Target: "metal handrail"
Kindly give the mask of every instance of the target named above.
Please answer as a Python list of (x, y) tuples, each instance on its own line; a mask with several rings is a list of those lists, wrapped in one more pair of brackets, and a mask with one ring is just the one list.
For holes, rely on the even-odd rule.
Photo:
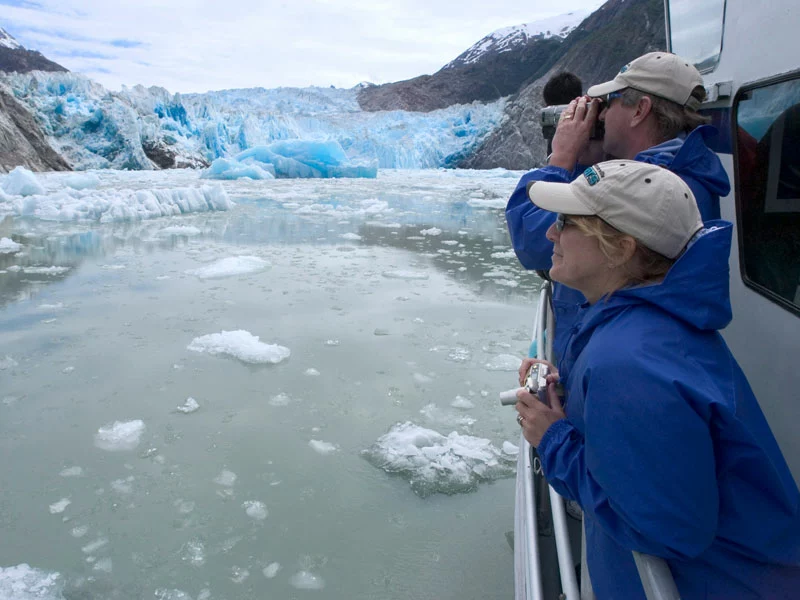
[[(594, 596), (590, 589), (580, 595), (572, 562), (572, 554), (566, 519), (564, 500), (552, 487), (548, 485), (563, 597), (567, 600), (586, 600)], [(517, 515), (525, 520), (525, 545), (530, 558), (525, 566), (526, 599), (533, 600), (542, 600), (542, 581), (536, 518), (536, 503), (531, 480), (524, 484), (523, 515)], [(647, 600), (681, 600), (667, 562), (661, 558), (633, 551), (633, 555), (643, 586)], [(552, 362), (553, 350), (554, 317), (551, 304), (551, 282), (545, 282), (541, 288), (533, 337), (536, 341), (537, 357)], [(533, 478), (531, 459), (531, 447), (522, 435), (518, 467), (522, 466), (523, 472)], [(582, 572), (587, 573), (588, 567), (585, 561), (585, 553), (582, 552)]]

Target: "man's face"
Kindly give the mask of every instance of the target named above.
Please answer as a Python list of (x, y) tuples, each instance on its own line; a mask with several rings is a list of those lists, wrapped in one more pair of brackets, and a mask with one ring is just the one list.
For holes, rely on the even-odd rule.
[(608, 95), (604, 102), (604, 107), (598, 118), (605, 123), (605, 134), (603, 142), (603, 149), (606, 154), (614, 158), (626, 158), (628, 144), (627, 137), (630, 132), (630, 120), (637, 107), (633, 106), (624, 106), (621, 97), (621, 92), (615, 92)]

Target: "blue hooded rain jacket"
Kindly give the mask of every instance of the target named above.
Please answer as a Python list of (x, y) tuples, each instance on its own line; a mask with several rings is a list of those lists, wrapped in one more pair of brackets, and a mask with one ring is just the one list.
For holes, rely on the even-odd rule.
[[(703, 221), (720, 218), (719, 198), (729, 193), (730, 187), (727, 175), (717, 155), (707, 147), (705, 140), (718, 134), (713, 126), (701, 126), (692, 131), (688, 136), (682, 136), (650, 148), (637, 155), (634, 160), (666, 167), (684, 180), (694, 193)], [(582, 167), (572, 173), (557, 167), (547, 166), (524, 174), (507, 204), (506, 217), (513, 248), (522, 265), (527, 269), (547, 270), (551, 268), (552, 243), (546, 239), (545, 233), (555, 220), (555, 214), (536, 207), (529, 199), (526, 192), (527, 184), (532, 181), (570, 182), (582, 173)], [(557, 356), (562, 356), (564, 336), (576, 318), (578, 307), (586, 300), (580, 292), (556, 283), (553, 289), (553, 305), (556, 326), (554, 340), (554, 349)]]
[(732, 224), (717, 220), (694, 241), (661, 283), (623, 289), (591, 305), (585, 304), (570, 331), (558, 370), (565, 386), (567, 418), (550, 425), (537, 448), (546, 478), (561, 496), (578, 501), (584, 511), (589, 571), (597, 599), (644, 600), (645, 595), (631, 554), (633, 550), (662, 557), (668, 562), (683, 600), (710, 599), (728, 600), (800, 598), (800, 493), (745, 377), (718, 331), (731, 320), (728, 262)]

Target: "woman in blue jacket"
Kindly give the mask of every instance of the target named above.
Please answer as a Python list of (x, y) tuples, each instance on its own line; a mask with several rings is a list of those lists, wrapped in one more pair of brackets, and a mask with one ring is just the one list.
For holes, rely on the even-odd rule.
[(800, 598), (800, 493), (746, 379), (718, 331), (732, 319), (728, 291), (728, 262), (732, 225), (723, 221), (703, 222), (690, 188), (677, 176), (657, 166), (622, 160), (605, 162), (589, 168), (572, 183), (536, 182), (529, 190), (531, 200), (541, 208), (560, 214), (546, 234), (553, 243), (551, 278), (582, 292), (587, 299), (565, 344), (558, 370), (567, 395), (564, 412), (552, 381), (548, 388), (549, 407), (525, 391), (518, 392), (518, 419), (528, 441), (537, 448), (547, 480), (562, 496), (577, 501), (584, 509), (589, 573), (599, 600), (645, 598), (631, 550), (666, 558), (683, 599)]

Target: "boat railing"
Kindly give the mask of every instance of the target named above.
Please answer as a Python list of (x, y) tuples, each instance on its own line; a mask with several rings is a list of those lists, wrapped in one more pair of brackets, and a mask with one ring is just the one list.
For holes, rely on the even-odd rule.
[[(525, 552), (515, 552), (517, 562), (526, 556), (525, 565), (514, 565), (517, 572), (517, 600), (544, 600), (542, 583), (541, 550), (538, 538), (536, 496), (533, 483), (534, 470), (532, 446), (521, 435), (520, 452), (518, 467), (523, 469), (524, 477), (518, 477), (516, 528), (518, 534), (524, 534)], [(553, 530), (555, 538), (562, 594), (564, 600), (593, 600), (594, 596), (587, 573), (588, 569), (583, 551), (581, 570), (584, 583), (579, 592), (568, 528), (564, 499), (548, 484)], [(679, 594), (668, 565), (662, 558), (633, 551), (633, 556), (641, 579), (647, 600), (680, 600)], [(536, 343), (536, 357), (552, 362), (553, 348), (554, 317), (551, 304), (552, 294), (550, 282), (545, 282), (540, 291), (533, 337)], [(524, 569), (524, 582), (520, 580), (519, 568)], [(524, 489), (519, 489), (520, 479)], [(519, 589), (524, 584), (524, 591)]]

